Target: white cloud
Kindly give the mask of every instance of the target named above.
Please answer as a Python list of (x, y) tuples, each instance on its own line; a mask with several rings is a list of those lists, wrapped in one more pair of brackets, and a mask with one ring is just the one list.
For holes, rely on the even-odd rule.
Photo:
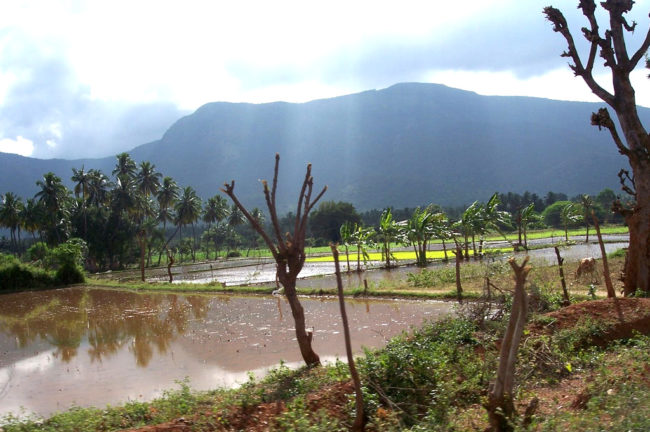
[[(484, 95), (518, 96), (522, 95), (559, 100), (595, 102), (602, 102), (598, 97), (594, 95), (581, 78), (575, 77), (571, 70), (565, 66), (534, 77), (526, 78), (517, 77), (512, 72), (506, 71), (497, 72), (491, 71), (470, 71), (454, 70), (434, 71), (424, 76), (423, 80), (428, 82), (441, 83), (453, 87), (471, 91)], [(632, 80), (636, 90), (637, 104), (646, 107), (650, 107), (650, 81), (645, 70), (637, 70), (632, 75)], [(611, 79), (609, 73), (603, 72), (595, 77), (602, 87), (611, 92)]]
[(32, 141), (21, 136), (19, 136), (15, 139), (5, 138), (0, 139), (0, 152), (7, 153), (11, 153), (20, 155), (25, 156), (31, 156), (34, 151), (34, 145)]
[[(560, 55), (566, 44), (543, 17), (542, 10), (549, 0), (467, 0), (461, 3), (420, 0), (375, 0), (311, 2), (300, 0), (213, 2), (201, 0), (116, 0), (109, 2), (89, 0), (34, 0), (6, 2), (0, 15), (0, 129), (8, 136), (29, 136), (33, 141), (31, 152), (38, 157), (81, 157), (113, 154), (159, 138), (175, 119), (209, 101), (260, 102), (278, 101), (299, 102), (386, 87), (404, 81), (435, 82), (488, 95), (518, 95), (570, 100), (597, 100), (578, 78), (574, 78)], [(578, 28), (586, 24), (574, 1), (560, 2), (580, 49), (585, 48)], [(630, 39), (631, 50), (645, 35), (650, 0), (638, 0), (632, 10), (640, 28)], [(650, 82), (641, 68), (635, 83), (639, 105), (650, 106)]]

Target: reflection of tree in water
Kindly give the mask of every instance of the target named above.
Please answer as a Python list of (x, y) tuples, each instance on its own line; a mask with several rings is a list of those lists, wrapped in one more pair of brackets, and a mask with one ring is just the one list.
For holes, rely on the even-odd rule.
[(127, 343), (139, 366), (146, 367), (154, 355), (154, 347), (161, 355), (167, 351), (172, 340), (178, 335), (186, 332), (190, 318), (201, 319), (205, 317), (209, 308), (210, 298), (206, 296), (146, 295), (115, 291), (76, 289), (18, 294), (0, 305), (0, 331), (15, 336), (20, 347), (25, 347), (40, 337), (56, 347), (55, 356), (68, 363), (76, 354), (83, 338), (87, 336), (89, 345), (88, 354), (93, 362), (102, 360), (115, 354)]

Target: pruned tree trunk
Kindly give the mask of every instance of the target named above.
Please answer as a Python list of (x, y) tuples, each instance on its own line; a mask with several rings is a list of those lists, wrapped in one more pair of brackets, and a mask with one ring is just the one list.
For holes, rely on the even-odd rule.
[(565, 278), (563, 267), (564, 258), (561, 257), (558, 246), (554, 247), (554, 249), (556, 254), (561, 283), (563, 291), (563, 305), (567, 307), (570, 303), (570, 301)]
[(486, 407), (490, 424), (490, 430), (494, 432), (511, 431), (513, 429), (511, 420), (515, 413), (513, 395), (515, 368), (518, 349), (523, 332), (527, 317), (528, 302), (524, 287), (527, 275), (531, 268), (526, 265), (530, 257), (526, 256), (521, 266), (517, 265), (515, 259), (511, 258), (509, 262), (515, 274), (515, 287), (513, 303), (509, 322), (501, 344), (500, 356), (496, 379), (491, 386)]
[(348, 358), (348, 365), (355, 389), (355, 407), (356, 413), (355, 420), (352, 426), (352, 431), (363, 431), (365, 427), (366, 418), (364, 410), (363, 396), (360, 379), (356, 368), (351, 345), (351, 339), (348, 320), (345, 305), (342, 280), (340, 271), (338, 251), (336, 245), (330, 245), (334, 259), (335, 267), (335, 271), (337, 282), (337, 290), (341, 315), (344, 332), (347, 360)]
[(616, 296), (615, 291), (612, 284), (605, 247), (603, 242), (598, 220), (593, 210), (592, 209), (591, 214), (592, 218), (595, 228), (601, 252), (603, 267), (604, 278), (605, 280), (608, 298), (615, 298)]
[(296, 290), (296, 279), (303, 266), (306, 257), (305, 250), (305, 237), (309, 213), (327, 190), (326, 185), (312, 202), (313, 179), (311, 175), (311, 164), (308, 164), (305, 177), (303, 181), (298, 201), (293, 234), (287, 232), (283, 235), (281, 231), (276, 206), (276, 193), (278, 177), (280, 156), (276, 153), (273, 182), (270, 189), (267, 181), (263, 181), (263, 191), (271, 219), (272, 234), (268, 234), (257, 219), (253, 217), (238, 199), (234, 192), (235, 180), (228, 184), (224, 184), (223, 192), (230, 197), (236, 207), (240, 209), (253, 228), (264, 240), (276, 262), (276, 278), (283, 285), (285, 294), (290, 306), (294, 320), (296, 337), (302, 357), (308, 367), (320, 365), (319, 357), (312, 348), (312, 341), (313, 333), (306, 330), (304, 310), (298, 298)]
[(463, 252), (461, 247), (457, 245), (456, 250), (452, 252), (455, 254), (455, 275), (456, 279), (457, 297), (459, 303), (462, 303), (462, 294), (463, 292), (461, 282), (461, 274), (460, 269), (461, 265), (461, 261), (463, 258)]

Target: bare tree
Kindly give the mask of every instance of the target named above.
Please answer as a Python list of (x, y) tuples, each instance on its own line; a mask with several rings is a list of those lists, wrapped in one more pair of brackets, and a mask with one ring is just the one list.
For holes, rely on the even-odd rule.
[[(650, 45), (650, 29), (637, 50), (630, 56), (626, 43), (626, 32), (634, 32), (637, 23), (629, 24), (624, 15), (632, 9), (634, 0), (607, 0), (600, 3), (609, 16), (609, 28), (601, 33), (596, 18), (596, 4), (594, 0), (579, 0), (579, 7), (589, 23), (589, 27), (582, 28), (582, 33), (590, 46), (586, 63), (583, 63), (566, 20), (561, 11), (551, 6), (544, 8), (544, 13), (553, 26), (553, 31), (561, 33), (568, 45), (568, 49), (561, 56), (571, 58), (570, 67), (576, 76), (580, 76), (592, 91), (596, 95), (615, 111), (623, 136), (618, 135), (617, 127), (606, 108), (602, 108), (596, 113), (592, 113), (591, 123), (609, 131), (620, 153), (626, 156), (632, 169), (631, 185), (626, 185), (620, 175), (622, 186), (634, 198), (634, 202), (630, 207), (618, 202), (617, 209), (625, 217), (630, 233), (630, 241), (625, 269), (624, 290), (625, 295), (634, 294), (636, 290), (650, 292), (650, 138), (638, 116), (635, 94), (630, 78), (630, 74), (644, 57)], [(594, 79), (593, 70), (598, 52), (604, 62), (604, 66), (610, 68), (613, 87), (613, 93), (606, 90)]]
[(560, 254), (559, 248), (556, 245), (554, 248), (557, 259), (560, 278), (561, 283), (563, 292), (563, 301), (562, 303), (564, 307), (570, 305), (570, 300), (566, 284), (566, 281), (563, 268), (564, 258)]
[(312, 202), (313, 179), (311, 175), (311, 164), (308, 164), (298, 200), (293, 234), (289, 233), (282, 234), (276, 209), (276, 194), (280, 156), (276, 153), (273, 182), (270, 190), (267, 180), (262, 181), (264, 194), (269, 213), (273, 232), (269, 235), (260, 224), (243, 205), (234, 194), (235, 180), (225, 184), (222, 190), (242, 212), (253, 228), (264, 240), (271, 252), (276, 262), (276, 277), (283, 286), (285, 294), (290, 306), (294, 320), (297, 341), (304, 361), (310, 367), (320, 365), (319, 356), (312, 350), (312, 333), (306, 331), (304, 310), (298, 298), (296, 290), (296, 279), (305, 262), (305, 235), (307, 227), (309, 213), (327, 190), (326, 185)]

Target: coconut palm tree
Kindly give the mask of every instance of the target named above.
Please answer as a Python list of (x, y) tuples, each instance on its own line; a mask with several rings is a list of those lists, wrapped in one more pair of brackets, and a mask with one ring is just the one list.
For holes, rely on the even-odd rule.
[[(193, 236), (194, 237), (194, 223), (198, 220), (201, 213), (201, 201), (192, 187), (189, 186), (184, 188), (182, 193), (175, 205), (176, 215), (176, 223), (179, 229), (182, 242), (182, 226), (189, 224), (191, 224)], [(195, 262), (195, 252), (196, 246), (194, 238), (192, 251), (192, 258)]]
[[(256, 222), (262, 227), (265, 221), (264, 213), (258, 208), (256, 207), (251, 210), (251, 215)], [(254, 249), (258, 249), (258, 240), (259, 236), (257, 232), (251, 227), (252, 235), (252, 239), (249, 245)], [(246, 255), (248, 258), (250, 251), (250, 246), (247, 251)], [(245, 223), (245, 216), (242, 215)]]
[(27, 199), (21, 215), (22, 220), (24, 229), (32, 234), (32, 239), (35, 240), (36, 238), (34, 233), (40, 230), (41, 225), (43, 218), (44, 212), (41, 206), (37, 202), (35, 198)]
[(82, 164), (82, 168), (78, 171), (76, 168), (72, 168), (73, 176), (72, 174), (71, 180), (75, 183), (74, 190), (75, 197), (78, 198), (81, 193), (82, 199), (82, 210), (84, 217), (84, 228), (83, 237), (85, 241), (87, 238), (87, 229), (86, 198), (90, 189), (91, 181), (92, 177), (91, 177), (90, 173), (84, 170), (84, 166)]
[(68, 211), (69, 192), (62, 182), (60, 178), (50, 171), (44, 175), (42, 179), (36, 182), (40, 189), (35, 196), (44, 207), (46, 211), (46, 217), (45, 226), (47, 233), (47, 239), (50, 244), (57, 243), (61, 243), (67, 237), (68, 231), (67, 226), (69, 222)]
[(136, 175), (136, 179), (138, 191), (148, 198), (151, 195), (155, 195), (160, 187), (160, 179), (162, 178), (162, 174), (155, 171), (155, 165), (154, 165), (147, 161), (143, 161), (140, 165), (140, 169)]
[(90, 176), (88, 191), (88, 204), (98, 208), (108, 203), (109, 199), (109, 191), (113, 186), (107, 176), (99, 170), (93, 169), (88, 171), (89, 178)]
[[(216, 195), (213, 197), (209, 198), (205, 205), (203, 212), (202, 220), (208, 224), (207, 232), (210, 233), (213, 223), (218, 223), (228, 217), (229, 213), (229, 208), (227, 200), (220, 195)], [(206, 245), (206, 258), (209, 259), (209, 249), (207, 245), (209, 241)], [(217, 252), (215, 247), (215, 259), (217, 259)], [(207, 236), (212, 238), (215, 236), (209, 235)]]
[(132, 178), (136, 176), (137, 168), (136, 164), (128, 153), (124, 152), (117, 155), (116, 154), (117, 162), (112, 172), (115, 177), (123, 181), (127, 178)]
[[(175, 220), (174, 206), (178, 198), (179, 189), (173, 178), (165, 176), (158, 190), (156, 197), (158, 201), (158, 222), (163, 222), (163, 231), (166, 232), (166, 223), (171, 222)], [(174, 232), (161, 248), (159, 252), (158, 264), (160, 264), (161, 257), (163, 251), (176, 234), (176, 232)]]
[(12, 192), (7, 192), (2, 198), (0, 209), (0, 226), (4, 226), (10, 230), (10, 238), (13, 250), (17, 253), (19, 253), (20, 235), (20, 230), (22, 223), (21, 215), (24, 207), (21, 199)]
[(136, 184), (133, 178), (125, 176), (121, 176), (116, 179), (114, 190), (113, 188), (110, 195), (111, 199), (111, 207), (116, 214), (125, 215), (129, 216), (137, 212), (138, 202)]

